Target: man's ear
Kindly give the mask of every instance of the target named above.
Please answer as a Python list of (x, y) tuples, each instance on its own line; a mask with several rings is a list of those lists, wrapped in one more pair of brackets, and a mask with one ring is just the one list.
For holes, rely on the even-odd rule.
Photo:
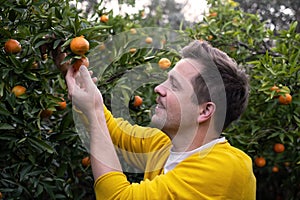
[(214, 113), (216, 108), (216, 105), (212, 102), (208, 102), (201, 104), (199, 107), (199, 115), (197, 119), (198, 124), (199, 123), (202, 123), (210, 119)]

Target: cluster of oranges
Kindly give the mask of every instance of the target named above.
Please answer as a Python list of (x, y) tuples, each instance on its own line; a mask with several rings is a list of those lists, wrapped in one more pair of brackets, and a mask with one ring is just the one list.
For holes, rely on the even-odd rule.
[[(20, 85), (17, 85), (13, 87), (12, 92), (17, 98), (19, 98), (26, 93), (26, 89), (25, 87)], [(51, 116), (53, 114), (53, 110), (47, 109), (40, 111), (40, 116), (43, 118), (47, 118)], [(57, 103), (58, 105), (56, 106), (56, 110), (60, 111), (66, 109), (67, 105), (66, 101), (62, 98), (61, 99), (63, 100)]]
[[(6, 41), (4, 45), (4, 49), (7, 54), (17, 54), (21, 52), (22, 51), (22, 47), (19, 41), (15, 39), (10, 39)], [(18, 98), (20, 98), (25, 94), (27, 90), (26, 87), (25, 87), (21, 85), (16, 85), (12, 88), (11, 92)], [(51, 110), (46, 109), (41, 111), (40, 115), (42, 118), (46, 118), (52, 115), (53, 111)], [(56, 107), (57, 110), (62, 110), (66, 109), (67, 105), (66, 101), (63, 98), (61, 102), (58, 102), (58, 104)], [(37, 65), (36, 61), (35, 63), (34, 61), (33, 65)]]
[[(10, 39), (6, 41), (4, 45), (4, 49), (7, 54), (16, 54), (20, 53), (22, 49), (21, 45), (19, 41), (14, 39)], [(25, 86), (17, 85), (12, 88), (12, 92), (16, 97), (20, 97), (21, 95), (25, 94), (26, 90)]]
[[(289, 92), (289, 89), (285, 86), (281, 87), (283, 88), (281, 89), (277, 86), (275, 85), (270, 88), (270, 91), (275, 93), (276, 94), (272, 97), (274, 98), (278, 98), (278, 102), (283, 105), (287, 105), (291, 103), (292, 101), (292, 96)], [(283, 94), (277, 95), (278, 92), (278, 94), (282, 91), (281, 90), (283, 90), (286, 92)]]
[[(171, 61), (167, 58), (162, 58), (158, 61), (158, 65), (161, 69), (165, 70), (168, 69), (171, 65)], [(145, 43), (150, 44), (154, 43), (153, 42), (153, 38), (149, 36), (148, 35), (145, 39)], [(130, 31), (131, 34), (136, 34), (137, 32), (138, 31), (134, 28), (131, 28)], [(130, 48), (129, 51), (130, 53), (134, 53), (138, 50), (135, 48)], [(167, 41), (161, 41), (164, 43)]]
[[(263, 156), (259, 156), (254, 159), (255, 166), (256, 165), (258, 167), (264, 167), (266, 164), (266, 160)], [(285, 147), (284, 144), (280, 143), (275, 143), (273, 146), (273, 151), (276, 153), (281, 153), (285, 151)], [(273, 166), (272, 170), (273, 172), (277, 172), (279, 171), (279, 167), (276, 165), (274, 166)]]

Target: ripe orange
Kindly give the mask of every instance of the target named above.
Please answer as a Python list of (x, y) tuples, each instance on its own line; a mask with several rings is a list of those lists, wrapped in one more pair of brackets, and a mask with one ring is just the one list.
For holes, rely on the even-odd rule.
[(273, 166), (272, 171), (272, 172), (276, 173), (279, 172), (279, 167), (277, 166)]
[(63, 98), (61, 102), (58, 102), (58, 106), (56, 106), (56, 109), (61, 111), (62, 110), (66, 109), (67, 105), (67, 103), (66, 102)]
[(18, 97), (22, 95), (26, 92), (26, 88), (23, 86), (17, 85), (13, 87), (12, 91), (16, 97)]
[(70, 44), (70, 48), (73, 53), (77, 55), (81, 55), (81, 56), (85, 54), (87, 51), (88, 53), (89, 47), (89, 42), (83, 37), (85, 36), (78, 36), (80, 37), (76, 37), (71, 40)]
[(151, 44), (153, 41), (154, 40), (150, 37), (147, 37), (145, 40), (145, 41), (147, 44)]
[(101, 22), (106, 23), (110, 20), (109, 19), (107, 15), (103, 14), (102, 16), (101, 14), (100, 20)]
[(143, 102), (143, 100), (140, 96), (136, 95), (134, 98), (133, 106), (136, 107), (141, 106)]
[(171, 61), (167, 58), (161, 58), (158, 63), (158, 64), (160, 68), (166, 70), (164, 69), (168, 69), (171, 65)]
[(254, 161), (256, 166), (259, 167), (264, 167), (266, 165), (266, 161), (264, 157), (256, 157)]
[(274, 143), (273, 149), (276, 153), (280, 153), (284, 152), (285, 148), (285, 146), (284, 145), (280, 143), (276, 143), (275, 145)]
[(212, 34), (211, 36), (210, 34), (208, 37), (207, 35), (207, 40), (211, 41), (213, 38)]
[(3, 197), (3, 195), (1, 191), (0, 193), (0, 199), (4, 198)]
[(275, 85), (271, 87), (270, 90), (273, 91), (280, 92), (279, 88)]
[(83, 65), (87, 67), (89, 67), (89, 61), (87, 57), (83, 56), (79, 59), (76, 59), (75, 63), (74, 61), (73, 67), (74, 71), (78, 71), (81, 65)]
[[(280, 91), (279, 87), (278, 87), (275, 85), (271, 87), (270, 90), (272, 91), (276, 91), (276, 93), (279, 93)], [(272, 96), (275, 98), (276, 98), (280, 97), (277, 95)]]
[(48, 109), (44, 109), (46, 110), (42, 110), (40, 114), (40, 115), (42, 118), (46, 118), (50, 117), (53, 113), (53, 111)]
[(137, 32), (135, 28), (131, 28), (130, 31), (131, 34), (136, 34)]
[(287, 93), (283, 95), (280, 95), (278, 101), (279, 99), (279, 103), (283, 105), (287, 105), (291, 103), (292, 101), (292, 96), (289, 94)]
[(209, 17), (215, 17), (219, 14), (216, 12), (211, 12), (209, 15)]
[(131, 53), (135, 53), (136, 52), (136, 48), (132, 48), (128, 51)]
[(14, 39), (10, 39), (5, 43), (4, 48), (5, 52), (8, 53), (16, 54), (20, 52), (22, 48), (21, 49), (21, 44), (19, 43), (20, 42)]
[(88, 156), (86, 157), (84, 157), (81, 162), (84, 167), (88, 167), (91, 163), (90, 157)]

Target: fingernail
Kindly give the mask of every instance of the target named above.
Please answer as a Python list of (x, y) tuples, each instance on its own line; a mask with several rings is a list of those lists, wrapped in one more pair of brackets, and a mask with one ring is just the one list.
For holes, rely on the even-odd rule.
[(81, 65), (79, 70), (82, 71), (83, 71), (85, 66), (83, 65)]

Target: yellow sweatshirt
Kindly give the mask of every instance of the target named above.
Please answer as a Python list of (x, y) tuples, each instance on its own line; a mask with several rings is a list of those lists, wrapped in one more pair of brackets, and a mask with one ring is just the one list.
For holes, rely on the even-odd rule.
[(256, 192), (256, 180), (252, 170), (252, 163), (250, 157), (240, 150), (231, 146), (227, 141), (215, 145), (192, 155), (181, 162), (172, 170), (165, 174), (163, 172), (164, 165), (169, 155), (171, 144), (170, 140), (164, 133), (157, 129), (142, 127), (135, 125), (133, 126), (121, 118), (117, 119), (113, 118), (110, 112), (105, 108), (105, 114), (111, 137), (118, 151), (121, 152), (127, 162), (137, 167), (145, 172), (144, 180), (139, 183), (134, 183), (130, 184), (124, 174), (120, 172), (113, 172), (105, 174), (96, 180), (94, 187), (97, 199), (126, 200), (165, 200), (169, 199), (188, 200), (197, 200), (206, 199), (217, 200), (221, 199), (244, 200), (254, 200)]

